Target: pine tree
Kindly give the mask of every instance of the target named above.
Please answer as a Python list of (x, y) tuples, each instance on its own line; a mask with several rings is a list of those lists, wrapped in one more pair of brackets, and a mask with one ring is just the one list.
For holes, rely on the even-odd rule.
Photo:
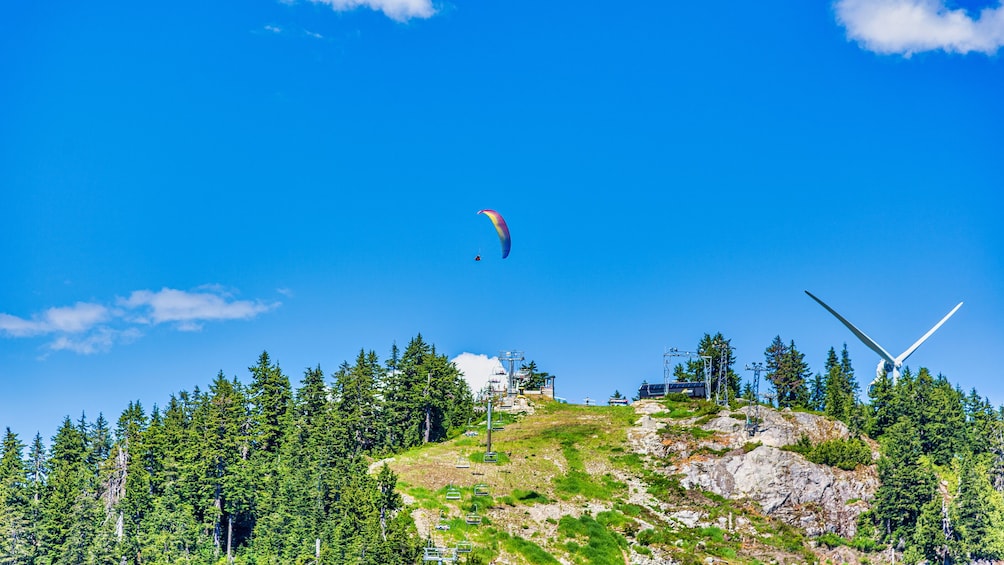
[(933, 496), (930, 501), (923, 505), (918, 516), (910, 548), (915, 553), (905, 557), (908, 562), (915, 562), (925, 558), (929, 563), (944, 563), (949, 553), (948, 539), (945, 530), (944, 502), (941, 496)]
[(826, 382), (821, 374), (817, 372), (813, 378), (809, 387), (809, 399), (806, 407), (811, 410), (818, 411), (823, 411), (826, 403)]
[(40, 433), (36, 433), (29, 448), (27, 463), (28, 477), (28, 489), (29, 503), (27, 516), (30, 527), (31, 546), (30, 550), (31, 558), (36, 558), (39, 553), (39, 531), (42, 520), (42, 504), (49, 470), (46, 452)]
[(896, 412), (896, 404), (894, 400), (894, 391), (891, 376), (884, 373), (875, 380), (869, 390), (870, 405), (870, 412), (866, 428), (869, 435), (874, 438), (880, 438), (898, 419)]
[(995, 490), (991, 484), (989, 471), (993, 460), (988, 453), (963, 457), (959, 474), (959, 490), (951, 508), (952, 522), (958, 541), (953, 544), (956, 556), (967, 561), (978, 560), (998, 560), (1004, 557), (1004, 500), (1001, 493)]
[(33, 537), (29, 520), (30, 508), (29, 469), (23, 458), (24, 445), (8, 426), (0, 446), (0, 564), (9, 565), (31, 563)]
[(335, 375), (334, 393), (336, 417), (344, 427), (348, 442), (361, 454), (368, 453), (377, 448), (380, 437), (379, 423), (381, 418), (378, 396), (380, 384), (383, 379), (383, 370), (374, 351), (360, 351), (353, 366), (343, 365)]
[(798, 351), (793, 340), (787, 347), (781, 340), (777, 335), (765, 351), (766, 365), (768, 371), (766, 378), (773, 386), (776, 393), (778, 407), (805, 407), (809, 401), (808, 379), (811, 374), (807, 365), (804, 361), (804, 354)]
[(826, 380), (825, 401), (824, 412), (829, 416), (845, 422), (848, 422), (853, 402), (853, 398), (850, 393), (849, 386), (845, 379), (845, 375), (841, 365), (838, 361), (835, 350), (831, 347), (828, 353), (825, 369), (827, 373)]
[[(955, 390), (942, 375), (932, 382), (921, 407), (923, 427), (922, 440), (924, 453), (928, 453), (934, 463), (940, 465), (948, 465), (958, 453), (964, 452), (966, 447), (966, 425), (963, 399), (959, 391)], [(919, 378), (929, 381), (929, 374), (925, 368), (921, 368)]]
[[(731, 345), (731, 340), (725, 338), (721, 332), (717, 332), (715, 335), (705, 334), (699, 343), (698, 350), (700, 355), (712, 358), (710, 364), (712, 384), (724, 380), (729, 398), (734, 398), (739, 395), (740, 381), (739, 375), (733, 369), (735, 361), (734, 354), (734, 349)], [(691, 361), (700, 365), (698, 379), (703, 381), (703, 362), (699, 360)]]
[(39, 528), (40, 556), (41, 562), (56, 565), (75, 565), (85, 561), (96, 530), (104, 517), (96, 493), (96, 475), (88, 464), (89, 451), (86, 419), (83, 415), (75, 427), (67, 416), (53, 439), (49, 460), (50, 470), (47, 480)]
[(243, 389), (237, 380), (230, 381), (220, 372), (210, 386), (209, 393), (202, 396), (193, 418), (198, 437), (198, 475), (195, 479), (199, 488), (197, 510), (212, 533), (212, 544), (217, 553), (226, 551), (228, 539), (234, 547), (248, 536), (253, 525), (244, 519), (249, 513), (254, 488), (250, 481), (247, 460), (250, 454), (248, 431), (250, 417)]
[(880, 485), (876, 493), (873, 509), (887, 540), (912, 539), (915, 525), (921, 509), (934, 496), (936, 481), (935, 473), (921, 463), (922, 449), (916, 426), (907, 418), (903, 417), (889, 429), (882, 439), (882, 456), (878, 463)]
[(248, 396), (253, 419), (252, 438), (254, 447), (257, 451), (270, 454), (276, 454), (286, 426), (292, 399), (291, 387), (288, 379), (282, 372), (277, 364), (273, 365), (267, 352), (263, 352), (259, 357), (257, 365), (249, 368), (252, 378)]

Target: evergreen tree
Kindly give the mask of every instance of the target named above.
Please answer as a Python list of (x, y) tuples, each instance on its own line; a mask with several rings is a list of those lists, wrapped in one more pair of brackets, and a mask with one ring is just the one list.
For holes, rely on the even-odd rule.
[(993, 461), (988, 453), (963, 457), (959, 474), (959, 490), (951, 508), (952, 523), (957, 537), (954, 547), (956, 557), (965, 561), (982, 560), (998, 560), (1004, 558), (1004, 498), (991, 484), (989, 471)]
[(765, 351), (767, 373), (766, 378), (773, 386), (776, 394), (778, 407), (805, 407), (809, 401), (808, 377), (812, 374), (804, 360), (804, 354), (798, 351), (793, 340), (787, 347), (777, 335)]
[(896, 406), (892, 381), (891, 377), (883, 372), (869, 388), (870, 408), (868, 422), (866, 426), (868, 434), (874, 438), (879, 438), (897, 421), (899, 416), (896, 412)]
[(139, 401), (131, 402), (119, 417), (115, 433), (116, 441), (114, 448), (116, 459), (120, 473), (122, 492), (117, 509), (122, 520), (122, 552), (126, 555), (135, 556), (140, 550), (137, 540), (139, 528), (152, 502), (148, 473), (141, 457), (133, 455), (142, 453), (142, 433), (147, 425), (146, 415)]
[(825, 400), (824, 412), (829, 416), (845, 422), (849, 421), (854, 402), (854, 397), (846, 378), (842, 365), (837, 358), (835, 350), (831, 347), (828, 354), (825, 366), (826, 373)]
[(9, 565), (31, 563), (33, 539), (30, 518), (30, 501), (29, 470), (23, 458), (24, 445), (8, 426), (0, 446), (0, 564)]
[(100, 523), (100, 508), (96, 498), (95, 486), (96, 478), (87, 461), (89, 455), (86, 418), (82, 416), (75, 427), (67, 416), (53, 439), (49, 460), (50, 471), (47, 478), (39, 527), (40, 563), (56, 565), (76, 565), (85, 561), (94, 535), (96, 523)]
[(930, 501), (923, 505), (917, 519), (916, 526), (910, 548), (911, 553), (905, 556), (908, 562), (916, 562), (924, 558), (930, 563), (945, 563), (950, 550), (945, 528), (944, 502), (941, 496), (933, 496)]
[(383, 380), (383, 370), (374, 351), (366, 352), (361, 349), (353, 366), (343, 365), (335, 375), (334, 393), (336, 417), (348, 435), (347, 440), (359, 453), (369, 453), (377, 448), (380, 437), (379, 423), (381, 419), (378, 397), (380, 384)]
[(711, 378), (713, 384), (721, 381), (725, 383), (729, 399), (738, 397), (740, 390), (740, 377), (733, 369), (735, 361), (733, 348), (730, 339), (725, 339), (722, 333), (718, 332), (713, 336), (706, 333), (700, 342), (698, 350), (701, 355), (711, 357)]
[(538, 371), (535, 361), (531, 360), (530, 362), (523, 366), (522, 371), (525, 376), (521, 384), (521, 388), (528, 390), (537, 390), (543, 388), (546, 384), (548, 379), (554, 377), (549, 372), (543, 371)]
[(248, 461), (250, 454), (249, 426), (250, 416), (243, 388), (236, 379), (230, 381), (220, 372), (210, 386), (209, 395), (204, 395), (193, 417), (199, 433), (200, 456), (197, 461), (199, 493), (196, 503), (204, 524), (212, 533), (212, 544), (217, 554), (226, 551), (228, 543), (235, 548), (249, 535), (254, 523), (248, 519), (254, 492)]
[(48, 462), (45, 448), (40, 433), (36, 433), (29, 448), (27, 463), (28, 477), (28, 496), (30, 497), (27, 516), (30, 527), (31, 546), (30, 552), (32, 559), (39, 555), (39, 530), (43, 515), (42, 510), (43, 495), (45, 490), (48, 474)]
[(809, 390), (809, 399), (806, 407), (811, 410), (816, 411), (823, 411), (826, 404), (826, 382), (821, 374), (817, 372), (810, 383)]
[(952, 387), (942, 375), (930, 382), (928, 369), (922, 368), (919, 377), (930, 383), (930, 387), (920, 408), (923, 414), (922, 423), (923, 428), (922, 437), (923, 451), (929, 455), (934, 463), (940, 465), (948, 465), (958, 453), (963, 453), (966, 448), (966, 418), (961, 393)]
[(880, 528), (885, 534), (885, 539), (896, 542), (901, 539), (912, 539), (916, 522), (922, 508), (935, 494), (936, 478), (934, 473), (921, 462), (921, 443), (915, 426), (907, 417), (903, 417), (890, 428), (882, 439), (882, 456), (878, 463), (880, 485), (876, 493), (873, 509)]
[(706, 373), (705, 356), (710, 360), (708, 364), (713, 388), (720, 379), (724, 379), (729, 398), (736, 398), (740, 392), (740, 377), (733, 369), (735, 361), (734, 350), (731, 346), (731, 340), (725, 339), (722, 333), (718, 332), (714, 335), (706, 333), (699, 342), (697, 349), (698, 356), (690, 359), (685, 364), (677, 364), (674, 368), (674, 376), (677, 382), (704, 382), (707, 378)]
[(272, 364), (267, 352), (263, 352), (259, 357), (257, 365), (249, 368), (252, 378), (248, 396), (253, 420), (252, 437), (253, 447), (263, 453), (274, 454), (278, 452), (278, 447), (286, 426), (292, 399), (291, 387), (288, 379), (281, 371), (277, 364)]

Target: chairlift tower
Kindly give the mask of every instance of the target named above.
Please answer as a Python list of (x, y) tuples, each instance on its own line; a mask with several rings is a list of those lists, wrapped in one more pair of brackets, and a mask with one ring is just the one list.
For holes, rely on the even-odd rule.
[(728, 386), (728, 362), (731, 357), (731, 348), (726, 341), (716, 340), (711, 346), (719, 351), (718, 364), (718, 373), (712, 377), (715, 393), (715, 400), (716, 404), (727, 407), (729, 404), (728, 395), (729, 391)]
[(754, 378), (752, 386), (752, 396), (751, 400), (752, 406), (747, 408), (747, 415), (745, 427), (750, 437), (753, 437), (759, 431), (760, 417), (759, 390), (760, 374), (764, 369), (764, 365), (761, 361), (746, 365), (745, 370), (754, 372)]
[(518, 376), (521, 365), (525, 358), (522, 351), (509, 350), (511, 351), (499, 351), (499, 361), (503, 363), (508, 379), (508, 396), (513, 399), (518, 393)]
[(669, 382), (672, 382), (676, 362), (674, 358), (687, 358), (688, 361), (695, 358), (699, 358), (703, 361), (705, 382), (705, 392), (706, 400), (711, 401), (711, 365), (712, 357), (698, 353), (700, 352), (685, 351), (681, 351), (677, 348), (673, 347), (668, 349), (664, 354), (664, 385), (668, 391)]

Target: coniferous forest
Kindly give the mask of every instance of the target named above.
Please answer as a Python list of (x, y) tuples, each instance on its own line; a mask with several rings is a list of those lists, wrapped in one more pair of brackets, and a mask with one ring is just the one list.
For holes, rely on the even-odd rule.
[(472, 416), (473, 399), (458, 369), (418, 335), (401, 351), (395, 346), (383, 363), (373, 351), (360, 351), (353, 364), (344, 363), (326, 378), (319, 367), (305, 371), (295, 392), (289, 378), (265, 352), (250, 369), (249, 385), (219, 373), (205, 391), (197, 388), (172, 395), (163, 407), (131, 402), (113, 424), (100, 415), (94, 421), (65, 419), (46, 450), (38, 434), (27, 446), (7, 428), (0, 454), (0, 564), (225, 563), (228, 557), (237, 563), (313, 563), (319, 548), (322, 563), (394, 564), (415, 562), (422, 544), (395, 488), (396, 476), (384, 466), (368, 473), (368, 465), (374, 458), (445, 438), (452, 429), (465, 426)]
[[(366, 349), (328, 376), (318, 367), (305, 370), (297, 386), (264, 351), (243, 381), (219, 373), (207, 389), (174, 393), (163, 406), (131, 402), (115, 421), (65, 418), (47, 449), (38, 433), (27, 445), (8, 428), (0, 448), (0, 564), (313, 563), (338, 564), (399, 564), (419, 562), (423, 541), (396, 490), (396, 475), (375, 460), (457, 435), (473, 421), (475, 399), (458, 368), (418, 335), (401, 351), (394, 345), (385, 361)], [(867, 552), (898, 548), (906, 562), (963, 562), (1004, 559), (1004, 414), (974, 390), (967, 392), (922, 368), (915, 374), (906, 369), (897, 382), (882, 374), (867, 388), (868, 403), (860, 402), (859, 387), (845, 346), (840, 354), (830, 348), (823, 372), (813, 376), (793, 341), (786, 344), (778, 336), (764, 351), (766, 379), (777, 407), (817, 412), (845, 422), (854, 436), (867, 435), (881, 444), (877, 468), (880, 485), (869, 510), (860, 516), (855, 539), (838, 541)], [(871, 460), (870, 450), (855, 436), (850, 440), (793, 447), (814, 462), (851, 469)], [(749, 384), (741, 388), (728, 339), (705, 335), (698, 348), (718, 356), (709, 365), (735, 395), (750, 396)], [(679, 379), (703, 379), (701, 363), (676, 367)]]

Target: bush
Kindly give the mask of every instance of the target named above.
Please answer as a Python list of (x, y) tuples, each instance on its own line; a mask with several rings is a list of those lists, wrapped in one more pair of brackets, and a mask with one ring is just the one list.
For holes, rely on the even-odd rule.
[(845, 539), (831, 532), (826, 532), (817, 538), (817, 542), (831, 549), (840, 546), (848, 545), (848, 541)]
[(868, 465), (872, 463), (872, 453), (870, 447), (862, 440), (858, 438), (828, 440), (814, 446), (806, 435), (802, 435), (796, 443), (783, 447), (784, 450), (800, 453), (813, 463), (837, 467), (844, 470), (853, 470), (859, 465)]
[(872, 463), (872, 455), (871, 450), (865, 442), (857, 437), (852, 439), (842, 439), (825, 441), (814, 447), (806, 457), (812, 462), (840, 468), (846, 470), (853, 470), (859, 465), (867, 465)]

